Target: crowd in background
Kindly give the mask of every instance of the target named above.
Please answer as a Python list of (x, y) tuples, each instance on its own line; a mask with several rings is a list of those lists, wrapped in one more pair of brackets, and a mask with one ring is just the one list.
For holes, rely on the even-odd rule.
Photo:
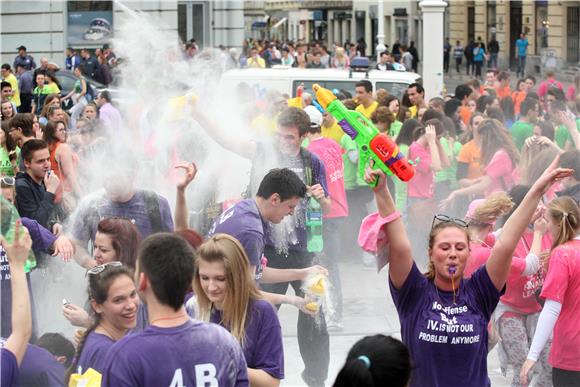
[[(329, 112), (314, 107), (315, 90), (302, 90), (293, 98), (271, 90), (263, 101), (249, 87), (236, 90), (246, 110), (242, 125), (250, 127), (259, 142), (248, 142), (223, 134), (219, 122), (194, 111), (194, 118), (221, 146), (253, 161), (250, 195), (214, 221), (212, 228), (191, 230), (185, 191), (196, 175), (196, 165), (188, 161), (175, 166), (185, 172), (175, 183), (177, 200), (174, 215), (165, 197), (133, 185), (132, 179), (119, 175), (111, 149), (116, 134), (132, 117), (116, 108), (108, 91), (92, 92), (88, 78), (110, 83), (116, 59), (107, 46), (94, 56), (84, 49), (79, 57), (70, 49), (66, 64), (78, 78), (73, 91), (62, 97), (47, 60), (38, 68), (23, 46), (13, 66), (2, 65), (2, 129), (0, 133), (3, 233), (12, 226), (3, 220), (21, 218), (30, 235), (38, 267), (48, 264), (48, 251), (87, 268), (88, 302), (84, 307), (65, 303), (61, 312), (74, 325), (86, 329), (74, 346), (64, 338), (42, 331), (42, 322), (19, 314), (4, 305), (28, 303), (9, 291), (2, 294), (2, 337), (36, 342), (23, 352), (8, 344), (24, 378), (53, 367), (61, 384), (93, 368), (103, 375), (105, 385), (119, 386), (178, 380), (217, 380), (225, 385), (276, 384), (285, 376), (280, 323), (272, 304), (291, 304), (299, 308), (298, 341), (305, 368), (301, 378), (310, 386), (324, 385), (329, 367), (329, 332), (343, 330), (341, 275), (338, 262), (345, 259), (372, 266), (375, 260), (358, 246), (356, 235), (376, 205), (379, 227), (390, 241), (389, 283), (401, 322), (403, 343), (380, 335), (364, 339), (353, 347), (335, 385), (380, 385), (397, 377), (402, 385), (422, 385), (436, 379), (443, 386), (469, 380), (483, 386), (488, 379), (486, 356), (491, 347), (499, 345), (503, 368), (513, 367), (513, 387), (526, 381), (535, 362), (537, 385), (569, 386), (580, 379), (580, 356), (569, 349), (580, 344), (576, 319), (580, 289), (577, 279), (580, 183), (580, 74), (567, 86), (558, 81), (551, 70), (541, 79), (522, 74), (512, 91), (511, 72), (488, 68), (485, 74), (475, 60), (475, 77), (456, 87), (453, 94), (428, 99), (421, 83), (410, 84), (401, 99), (365, 80), (357, 82), (354, 95), (343, 89), (333, 93), (348, 109), (359, 112), (395, 141), (402, 153), (414, 165), (415, 177), (407, 183), (368, 169), (365, 177), (359, 175), (359, 147)], [(364, 40), (327, 49), (324, 45), (247, 41), (241, 57), (222, 47), (223, 66), (270, 67), (277, 64), (306, 68), (349, 68), (351, 61), (367, 54)], [(313, 273), (323, 273), (335, 287), (328, 310), (307, 311), (308, 297), (301, 292), (301, 281)], [(306, 251), (307, 191), (323, 214), (325, 248), (319, 255)], [(395, 43), (390, 51), (381, 54), (377, 69), (415, 71), (419, 58), (414, 47)], [(2, 290), (20, 286), (5, 273), (26, 260), (14, 241), (5, 241), (2, 250), (11, 267), (3, 267)], [(101, 161), (103, 195), (82, 206), (91, 172), (84, 166)], [(464, 329), (475, 329), (478, 341), (462, 342), (462, 359), (457, 359), (451, 341), (469, 339), (453, 333), (455, 315), (464, 316)], [(40, 368), (25, 368), (27, 351), (41, 351), (42, 346), (52, 353)], [(285, 255), (278, 250), (275, 229), (293, 234)], [(185, 60), (199, 54), (196, 42), (187, 42), (183, 53)], [(275, 169), (260, 161), (271, 151), (279, 162)], [(225, 330), (189, 319), (190, 314), (221, 325)], [(451, 358), (456, 362), (453, 376), (441, 370)], [(382, 364), (384, 350), (402, 363)], [(445, 308), (449, 320), (442, 321), (433, 303)], [(128, 168), (135, 173), (140, 161), (130, 159)], [(296, 297), (286, 296), (287, 286), (294, 286)], [(380, 181), (375, 190), (368, 186), (373, 177)], [(185, 370), (206, 363), (215, 367)], [(69, 97), (75, 101), (69, 109), (64, 106)], [(30, 332), (17, 331), (22, 323)]]

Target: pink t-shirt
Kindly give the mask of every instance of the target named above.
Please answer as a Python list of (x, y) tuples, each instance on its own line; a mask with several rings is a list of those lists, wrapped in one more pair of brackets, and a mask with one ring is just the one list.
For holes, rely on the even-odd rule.
[(492, 193), (498, 191), (509, 191), (515, 182), (514, 166), (508, 154), (505, 150), (501, 149), (496, 152), (487, 166), (486, 166), (484, 171), (486, 175), (490, 177), (492, 181), (490, 186), (486, 189), (485, 196), (487, 197)]
[(325, 167), (326, 173), (326, 181), (331, 201), (331, 212), (327, 214), (323, 218), (331, 218), (344, 217), (348, 216), (348, 207), (344, 183), (344, 170), (342, 154), (342, 149), (334, 140), (327, 138), (321, 138), (310, 141), (307, 149), (318, 156), (321, 160)]
[(428, 147), (426, 148), (417, 142), (413, 142), (409, 149), (409, 155), (408, 159), (414, 161), (415, 175), (410, 181), (408, 185), (408, 197), (411, 198), (425, 198), (423, 199), (433, 198), (434, 190), (434, 174), (430, 167), (431, 163), (431, 155)]
[[(543, 283), (544, 274), (544, 270), (540, 269), (539, 273), (529, 276), (522, 276), (526, 266), (525, 259), (529, 252), (533, 239), (533, 232), (527, 231), (522, 235), (516, 247), (512, 261), (512, 266), (508, 276), (506, 292), (500, 299), (501, 302), (522, 314), (531, 314), (541, 311), (541, 305), (536, 301), (535, 292), (540, 289)], [(547, 232), (541, 240), (541, 251), (549, 251), (553, 239)]]
[(580, 240), (575, 239), (560, 246), (553, 250), (550, 257), (548, 270), (541, 294), (542, 298), (553, 300), (562, 304), (562, 308), (558, 319), (554, 327), (553, 338), (549, 361), (553, 367), (573, 371), (580, 371), (580, 324), (579, 320), (580, 302)]
[(548, 89), (550, 85), (554, 87), (556, 87), (563, 91), (563, 85), (558, 81), (554, 79), (547, 79), (547, 80), (543, 82), (538, 86), (537, 93), (539, 97), (544, 97), (547, 93)]
[(491, 233), (481, 242), (476, 242), (472, 241), (470, 244), (470, 248), (471, 252), (466, 264), (463, 275), (466, 279), (471, 277), (474, 272), (487, 262), (491, 253), (491, 249), (495, 243), (495, 237), (493, 233)]

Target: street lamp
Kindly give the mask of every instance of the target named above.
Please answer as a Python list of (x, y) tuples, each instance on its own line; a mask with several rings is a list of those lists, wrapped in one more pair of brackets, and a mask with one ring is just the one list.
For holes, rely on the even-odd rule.
[(377, 59), (377, 63), (381, 62), (380, 61), (380, 57), (381, 53), (385, 51), (386, 47), (384, 43), (384, 7), (383, 0), (378, 0), (378, 6), (377, 15), (378, 21), (377, 42), (376, 51)]

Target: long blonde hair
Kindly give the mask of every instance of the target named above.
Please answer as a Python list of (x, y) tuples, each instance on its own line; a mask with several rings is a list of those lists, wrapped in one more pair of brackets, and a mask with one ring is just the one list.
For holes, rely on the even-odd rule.
[(573, 239), (580, 228), (580, 209), (575, 200), (570, 197), (564, 196), (552, 200), (548, 205), (548, 211), (551, 218), (559, 226), (557, 235), (553, 235), (553, 240), (552, 249), (553, 249)]
[(250, 301), (262, 298), (254, 279), (254, 274), (250, 272), (250, 263), (243, 247), (238, 240), (228, 234), (216, 234), (201, 245), (196, 252), (193, 286), (199, 308), (200, 320), (209, 321), (214, 306), (203, 290), (199, 276), (199, 261), (211, 263), (216, 262), (222, 262), (225, 270), (226, 284), (226, 290), (222, 308), (222, 320), (220, 324), (230, 331), (233, 336), (244, 346), (246, 336), (245, 331), (249, 316), (248, 312)]

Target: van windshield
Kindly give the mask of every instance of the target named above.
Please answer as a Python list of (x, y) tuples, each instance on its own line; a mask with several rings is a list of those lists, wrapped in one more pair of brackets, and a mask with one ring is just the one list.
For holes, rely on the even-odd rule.
[[(295, 97), (298, 86), (302, 83), (304, 84), (304, 91), (313, 94), (312, 85), (316, 83), (325, 88), (332, 90), (334, 89), (348, 91), (353, 97), (355, 94), (355, 86), (358, 80), (339, 81), (332, 80), (328, 81), (298, 80), (294, 81), (292, 91), (293, 97)], [(401, 98), (408, 87), (408, 84), (395, 82), (376, 82), (374, 90), (382, 88), (386, 90), (391, 94), (399, 98)]]

